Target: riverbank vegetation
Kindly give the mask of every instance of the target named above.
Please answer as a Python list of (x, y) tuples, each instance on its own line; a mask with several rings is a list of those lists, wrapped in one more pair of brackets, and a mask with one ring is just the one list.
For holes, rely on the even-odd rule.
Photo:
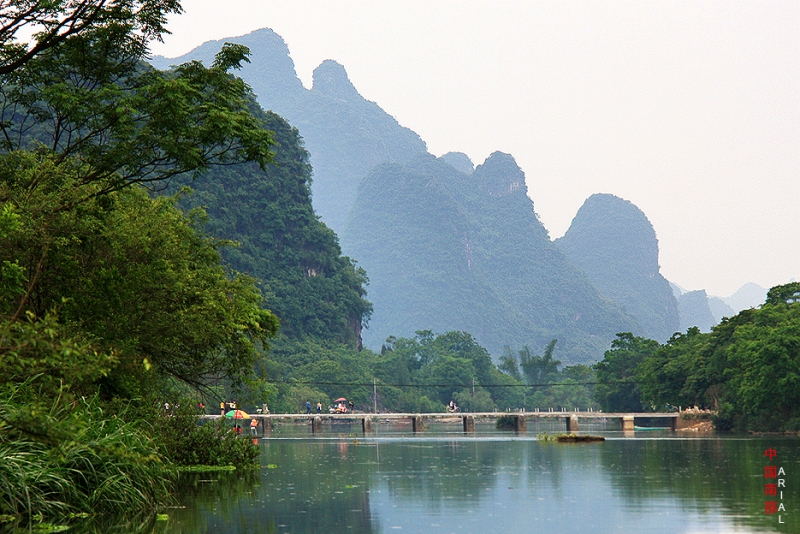
[(319, 340), (288, 340), (282, 337), (272, 342), (268, 360), (262, 364), (273, 386), (270, 409), (276, 413), (295, 413), (305, 409), (305, 402), (321, 402), (325, 408), (336, 398), (343, 397), (354, 401), (357, 410), (401, 412), (445, 412), (451, 399), (464, 412), (575, 407), (586, 409), (596, 407), (592, 399), (594, 372), (590, 367), (583, 365), (561, 367), (561, 362), (554, 359), (556, 340), (549, 343), (540, 357), (526, 346), (516, 352), (509, 347), (496, 365), (488, 351), (477, 343), (469, 333), (456, 331), (439, 334), (426, 330), (417, 332), (414, 338), (388, 338), (378, 354), (366, 349), (359, 352), (352, 347)]
[(596, 365), (598, 384), (596, 391), (597, 400), (605, 411), (660, 411), (682, 406), (696, 406), (716, 411), (715, 426), (721, 430), (733, 429), (763, 431), (800, 431), (800, 283), (793, 282), (770, 289), (764, 304), (758, 308), (745, 310), (723, 321), (706, 334), (693, 327), (685, 333), (677, 333), (664, 345), (628, 334), (620, 334), (602, 361)]
[[(182, 462), (155, 427), (162, 422), (152, 415), (164, 391), (186, 390), (225, 378), (230, 384), (255, 384), (254, 366), (258, 354), (278, 328), (277, 316), (262, 307), (263, 295), (253, 279), (222, 266), (219, 249), (224, 244), (202, 232), (203, 212), (177, 210), (175, 198), (152, 195), (175, 175), (198, 173), (211, 166), (249, 160), (265, 168), (272, 160), (273, 136), (250, 110), (252, 99), (246, 84), (228, 74), (247, 58), (244, 47), (226, 45), (209, 68), (193, 62), (164, 73), (145, 66), (148, 41), (163, 35), (166, 15), (181, 11), (176, 1), (87, 2), (32, 6), (30, 13), (3, 13), (11, 22), (0, 44), (0, 414), (0, 515), (6, 518), (65, 518), (77, 514), (149, 513), (168, 501), (174, 462)], [(40, 23), (34, 45), (14, 41), (14, 34)]]

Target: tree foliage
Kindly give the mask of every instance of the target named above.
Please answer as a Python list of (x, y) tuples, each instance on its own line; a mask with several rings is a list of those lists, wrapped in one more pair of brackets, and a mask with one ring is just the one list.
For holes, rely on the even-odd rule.
[(85, 196), (101, 195), (133, 183), (155, 183), (186, 172), (197, 174), (212, 165), (251, 160), (265, 166), (271, 159), (272, 135), (249, 110), (250, 93), (243, 81), (227, 73), (247, 60), (246, 49), (235, 44), (222, 49), (213, 66), (207, 68), (198, 62), (183, 64), (168, 72), (158, 71), (141, 62), (146, 53), (134, 28), (124, 25), (109, 25), (90, 28), (41, 53), (16, 70), (0, 76), (0, 139), (4, 152), (11, 153), (18, 150), (45, 150), (54, 156), (58, 165), (71, 159), (80, 161), (80, 185), (99, 184), (95, 190), (87, 191)]
[(800, 284), (792, 283), (770, 289), (765, 303), (760, 308), (745, 310), (730, 318), (726, 318), (706, 335), (695, 328), (674, 335), (665, 345), (624, 334), (598, 366), (598, 391), (605, 409), (621, 410), (634, 401), (635, 389), (623, 383), (633, 376), (641, 393), (641, 404), (645, 409), (661, 410), (668, 406), (695, 406), (718, 410), (718, 426), (758, 430), (800, 430), (800, 304), (797, 298)]
[[(115, 26), (125, 28), (134, 28), (138, 31), (129, 35), (129, 39), (137, 44), (142, 54), (146, 51), (148, 41), (155, 39), (160, 40), (165, 31), (166, 15), (182, 12), (178, 0), (145, 0), (139, 1), (121, 0), (71, 0), (55, 2), (44, 2), (37, 0), (1, 0), (0, 5), (0, 75), (7, 74), (22, 67), (36, 56), (63, 43), (69, 38), (78, 34)], [(31, 43), (16, 38), (30, 29), (35, 31)]]
[(637, 337), (630, 333), (620, 333), (612, 343), (611, 349), (606, 352), (603, 360), (594, 366), (598, 383), (595, 388), (595, 399), (604, 411), (639, 412), (644, 411), (641, 400), (641, 390), (636, 381), (636, 369), (658, 346), (658, 341)]
[[(191, 62), (164, 73), (145, 66), (148, 40), (162, 35), (165, 15), (181, 10), (177, 1), (5, 2), (0, 11), (0, 426), (0, 447), (21, 442), (34, 463), (61, 471), (65, 506), (20, 509), (3, 491), (0, 509), (24, 514), (70, 512), (76, 499), (89, 509), (131, 512), (156, 507), (166, 496), (168, 465), (143, 422), (125, 424), (124, 406), (136, 406), (139, 418), (164, 385), (177, 380), (196, 386), (221, 377), (237, 382), (252, 377), (257, 347), (277, 331), (276, 316), (262, 308), (263, 297), (252, 279), (222, 266), (219, 249), (224, 243), (201, 232), (202, 212), (186, 214), (176, 208), (176, 198), (154, 198), (141, 184), (163, 189), (165, 180), (184, 173), (196, 174), (212, 166), (252, 161), (263, 167), (272, 160), (272, 135), (250, 109), (251, 95), (246, 84), (227, 73), (247, 59), (242, 46), (226, 46), (210, 68)], [(39, 31), (32, 46), (16, 42), (13, 37), (32, 24)], [(6, 454), (1, 455), (0, 471), (14, 467)]]

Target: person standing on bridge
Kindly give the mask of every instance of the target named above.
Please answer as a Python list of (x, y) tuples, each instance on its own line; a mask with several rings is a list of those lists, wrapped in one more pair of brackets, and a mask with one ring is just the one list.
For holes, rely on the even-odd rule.
[(310, 401), (307, 400), (306, 403), (306, 414), (312, 414), (311, 407)]
[(318, 401), (316, 405), (316, 413), (319, 414), (321, 413), (322, 405), (321, 401)]

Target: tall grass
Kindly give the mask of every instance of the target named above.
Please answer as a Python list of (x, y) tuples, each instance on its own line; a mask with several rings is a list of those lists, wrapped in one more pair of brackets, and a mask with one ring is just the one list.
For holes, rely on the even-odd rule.
[(159, 453), (157, 446), (147, 435), (148, 429), (140, 423), (135, 424), (124, 420), (125, 414), (106, 414), (97, 398), (65, 400), (58, 397), (46, 411), (27, 404), (15, 403), (15, 396), (0, 399), (0, 513), (25, 518), (40, 516), (46, 518), (59, 518), (78, 513), (117, 515), (156, 511), (157, 507), (169, 501), (173, 468)]

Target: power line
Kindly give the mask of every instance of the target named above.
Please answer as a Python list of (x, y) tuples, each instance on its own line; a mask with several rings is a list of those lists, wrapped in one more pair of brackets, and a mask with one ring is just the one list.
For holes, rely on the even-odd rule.
[[(423, 388), (429, 387), (433, 388), (440, 387), (458, 387), (471, 388), (473, 384), (447, 384), (385, 383), (339, 382), (310, 381), (294, 381), (282, 383), (287, 384), (311, 385), (332, 386), (367, 387), (381, 386)], [(584, 386), (607, 385), (636, 385), (640, 384), (653, 383), (658, 381), (633, 381), (622, 380), (616, 381), (570, 382), (523, 384), (482, 384), (475, 382), (474, 386), (478, 386), (486, 388), (523, 388), (540, 387), (563, 386)]]

